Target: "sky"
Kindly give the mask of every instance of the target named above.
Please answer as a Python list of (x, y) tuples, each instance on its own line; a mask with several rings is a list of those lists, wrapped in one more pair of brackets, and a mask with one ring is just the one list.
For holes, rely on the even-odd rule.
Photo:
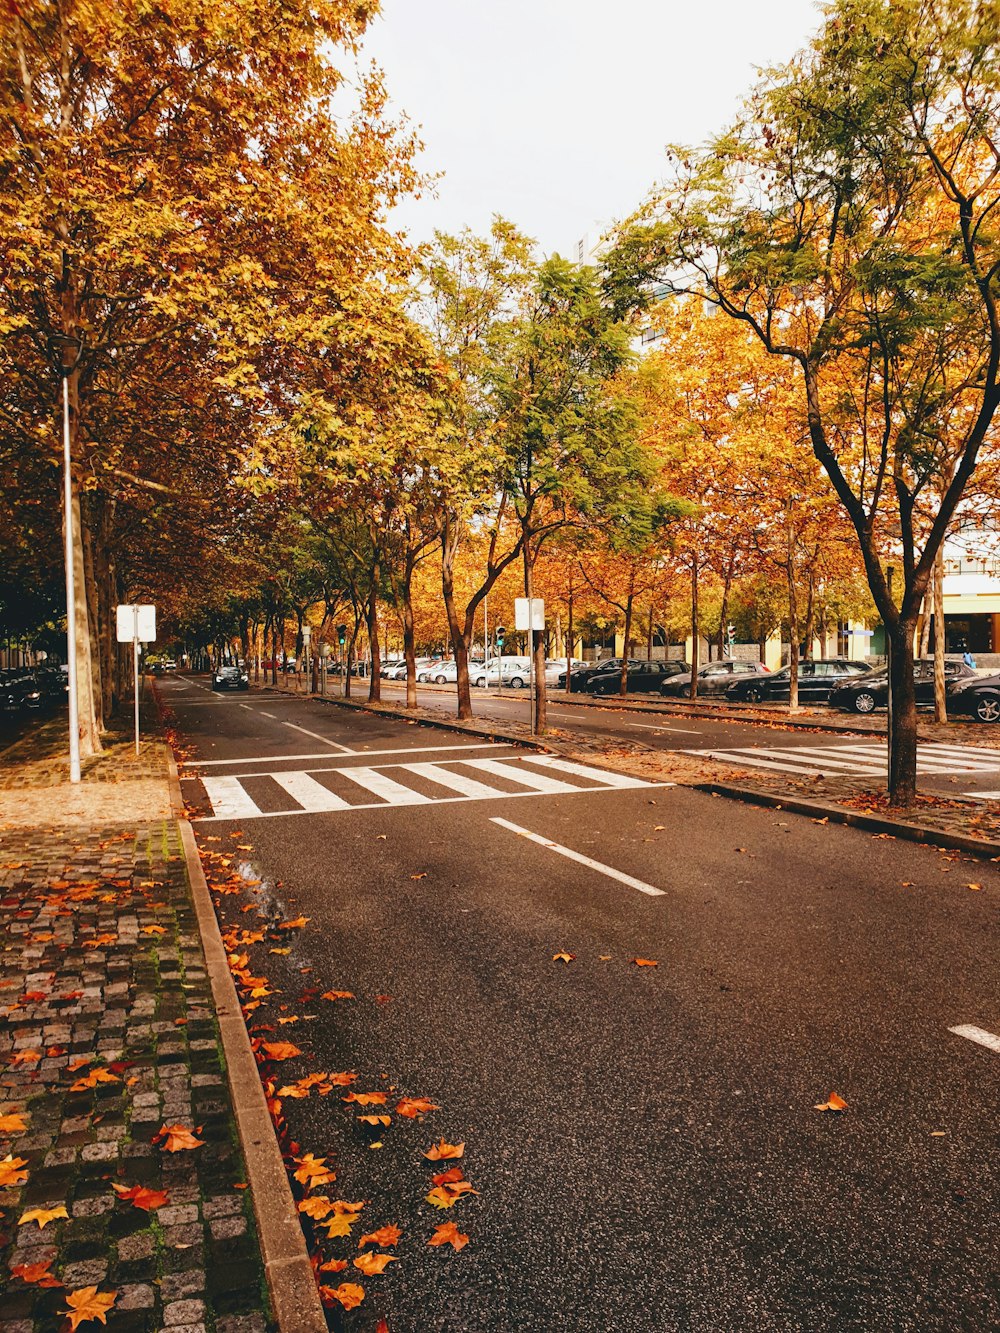
[(366, 37), (364, 55), (384, 69), (394, 113), (404, 112), (419, 129), (426, 147), (418, 163), (425, 172), (444, 173), (433, 194), (405, 202), (390, 219), (416, 242), (430, 239), (434, 231), (487, 230), (492, 214), (501, 213), (538, 241), (543, 251), (575, 258), (577, 240), (630, 213), (664, 172), (664, 146), (669, 143), (699, 144), (726, 125), (755, 79), (755, 68), (782, 63), (805, 44), (820, 22), (820, 10), (809, 0), (564, 0), (383, 0), (383, 10)]

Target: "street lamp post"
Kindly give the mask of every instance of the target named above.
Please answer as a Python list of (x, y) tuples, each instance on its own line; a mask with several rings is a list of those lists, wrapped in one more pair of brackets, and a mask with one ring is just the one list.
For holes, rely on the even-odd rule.
[[(887, 785), (891, 786), (892, 770), (893, 716), (892, 665), (892, 644), (889, 626), (886, 627), (887, 701), (887, 770), (888, 778)], [(886, 569), (887, 577), (888, 595), (891, 603), (893, 598), (893, 590), (894, 566), (890, 565)]]
[(73, 521), (68, 370), (64, 370), (62, 380), (63, 396), (64, 527), (68, 685), (68, 716), (71, 783), (80, 783), (81, 777), (77, 657), (76, 650), (75, 623), (76, 605), (73, 531)]

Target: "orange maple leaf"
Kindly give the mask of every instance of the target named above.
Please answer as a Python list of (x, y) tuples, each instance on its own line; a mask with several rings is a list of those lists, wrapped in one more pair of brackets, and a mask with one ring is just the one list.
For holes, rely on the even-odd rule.
[(350, 1310), (359, 1305), (364, 1300), (365, 1294), (364, 1290), (359, 1284), (344, 1282), (337, 1289), (321, 1288), (321, 1291), (327, 1292), (330, 1296), (341, 1304), (345, 1310)]
[(105, 1069), (98, 1067), (89, 1074), (75, 1081), (71, 1086), (70, 1091), (80, 1091), (92, 1088), (101, 1083), (107, 1083), (121, 1081), (116, 1075), (108, 1073)]
[(37, 1285), (50, 1288), (64, 1285), (49, 1271), (52, 1261), (51, 1259), (40, 1263), (15, 1265), (11, 1270), (11, 1275), (19, 1278), (26, 1283)]
[(351, 1228), (358, 1219), (356, 1215), (339, 1212), (317, 1223), (327, 1231), (328, 1237), (333, 1238), (348, 1236), (351, 1234)]
[(28, 1161), (19, 1157), (14, 1157), (8, 1154), (5, 1158), (0, 1159), (0, 1187), (5, 1187), (19, 1185), (25, 1182), (28, 1177), (28, 1173), (22, 1169), (28, 1165)]
[(827, 1101), (828, 1102), (816, 1104), (813, 1109), (823, 1112), (841, 1112), (848, 1109), (848, 1103), (835, 1092), (831, 1092)]
[(32, 1049), (27, 1049), (16, 1052), (10, 1061), (11, 1067), (16, 1068), (28, 1064), (34, 1064), (41, 1060), (42, 1054), (40, 1051)]
[(453, 1221), (437, 1226), (433, 1235), (426, 1244), (430, 1246), (441, 1246), (450, 1243), (456, 1251), (460, 1250), (469, 1242), (469, 1236), (460, 1232)]
[(304, 916), (300, 917), (280, 923), (274, 929), (282, 930), (297, 929), (303, 927), (311, 918)]
[(551, 957), (553, 961), (561, 961), (566, 964), (567, 964), (575, 960), (576, 955), (568, 952), (563, 951), (555, 954)]
[(348, 1086), (357, 1079), (357, 1074), (347, 1071), (342, 1072), (332, 1072), (327, 1075), (324, 1081), (336, 1086)]
[(347, 1259), (333, 1259), (319, 1266), (318, 1271), (323, 1272), (343, 1272), (349, 1267)]
[(654, 967), (658, 966), (658, 960), (652, 960), (637, 957), (632, 959), (633, 964), (642, 967)]
[(351, 992), (338, 990), (330, 990), (322, 994), (321, 998), (333, 1001), (341, 1000), (354, 999), (355, 995)]
[(277, 1061), (282, 1061), (304, 1054), (301, 1050), (292, 1043), (284, 1042), (261, 1042), (261, 1048), (266, 1054), (268, 1058)]
[(464, 1180), (464, 1173), (460, 1167), (454, 1167), (442, 1173), (432, 1176), (432, 1183), (435, 1185), (442, 1185)]
[(402, 1229), (393, 1225), (387, 1225), (371, 1233), (363, 1235), (359, 1240), (358, 1244), (359, 1248), (370, 1243), (382, 1246), (389, 1247), (396, 1245), (402, 1234)]
[(316, 1220), (320, 1220), (326, 1217), (335, 1207), (328, 1197), (317, 1194), (298, 1203), (298, 1211)]
[(294, 1174), (294, 1178), (305, 1185), (320, 1184), (332, 1181), (336, 1178), (332, 1170), (325, 1165), (327, 1158), (316, 1158), (313, 1153), (307, 1153), (300, 1157), (293, 1158), (298, 1167)]
[(435, 1104), (424, 1098), (414, 1098), (404, 1097), (396, 1105), (396, 1113), (407, 1118), (416, 1118), (435, 1109), (441, 1109), (439, 1105)]
[(162, 935), (166, 933), (166, 928), (160, 925), (154, 924), (143, 927), (141, 933), (149, 935)]
[(117, 1299), (117, 1292), (99, 1294), (97, 1286), (89, 1286), (68, 1293), (66, 1299), (70, 1308), (59, 1312), (68, 1315), (71, 1331), (76, 1330), (81, 1323), (97, 1320), (102, 1324), (106, 1324), (106, 1315)]
[[(476, 1193), (469, 1184), (467, 1190), (458, 1190), (457, 1185), (445, 1185), (433, 1188), (426, 1197), (426, 1201), (439, 1208), (450, 1208), (467, 1192)], [(468, 1182), (459, 1182), (459, 1184), (468, 1184)]]
[(0, 1133), (9, 1134), (25, 1131), (27, 1127), (22, 1113), (8, 1113), (10, 1114), (0, 1115)]
[(65, 1206), (60, 1205), (52, 1209), (37, 1208), (28, 1210), (22, 1214), (19, 1220), (19, 1225), (32, 1221), (36, 1221), (40, 1229), (44, 1229), (47, 1224), (55, 1220), (69, 1218)]
[(357, 1118), (359, 1122), (374, 1126), (389, 1126), (391, 1122), (391, 1116), (385, 1115), (368, 1114), (366, 1115), (359, 1115)]
[(203, 1145), (204, 1141), (197, 1139), (191, 1129), (183, 1125), (175, 1124), (173, 1125), (164, 1125), (153, 1137), (153, 1143), (162, 1140), (161, 1145), (165, 1151), (174, 1152), (186, 1149), (192, 1149)]
[(442, 1139), (423, 1154), (426, 1159), (432, 1161), (459, 1159), (464, 1155), (465, 1142), (455, 1145), (450, 1144)]
[(356, 1093), (352, 1091), (341, 1099), (345, 1102), (355, 1102), (361, 1105), (385, 1105), (387, 1100), (386, 1094), (381, 1092), (361, 1093)]
[(374, 1254), (369, 1252), (361, 1255), (353, 1260), (353, 1266), (367, 1276), (379, 1275), (383, 1272), (390, 1262), (399, 1262), (396, 1256), (384, 1254)]
[(169, 1202), (169, 1197), (166, 1192), (154, 1190), (143, 1186), (137, 1185), (128, 1188), (113, 1182), (112, 1187), (116, 1192), (121, 1200), (131, 1202), (135, 1207), (148, 1211), (154, 1210), (164, 1206)]

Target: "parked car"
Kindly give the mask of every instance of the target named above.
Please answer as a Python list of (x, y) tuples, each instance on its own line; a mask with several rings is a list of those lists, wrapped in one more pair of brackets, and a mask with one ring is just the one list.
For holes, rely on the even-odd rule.
[[(888, 676), (885, 666), (842, 685), (831, 692), (829, 699), (831, 706), (844, 710), (867, 714), (887, 705), (888, 691)], [(921, 659), (914, 662), (914, 685), (917, 706), (934, 706), (934, 665), (931, 659)], [(949, 684), (965, 679), (976, 680), (976, 671), (960, 660), (945, 661), (946, 688)]]
[[(723, 695), (738, 678), (760, 678), (769, 674), (769, 669), (761, 662), (726, 660), (709, 663), (698, 670), (698, 695)], [(691, 697), (692, 673), (689, 669), (664, 680), (660, 686), (660, 694), (666, 697)]]
[[(424, 679), (437, 684), (452, 683), (457, 682), (457, 662), (453, 659), (446, 662), (437, 662), (428, 668)], [(422, 678), (418, 674), (418, 679)]]
[[(825, 702), (838, 686), (870, 671), (867, 663), (841, 659), (818, 659), (798, 662), (798, 695), (800, 702)], [(785, 701), (790, 699), (791, 667), (789, 666), (763, 676), (751, 676), (732, 682), (726, 692), (728, 698), (735, 701), (760, 702), (768, 700)]]
[[(477, 663), (474, 669), (470, 662), (470, 679), (472, 684), (479, 688), (500, 684), (507, 685), (511, 683), (512, 676), (516, 676), (521, 684), (526, 681), (529, 668), (528, 657), (504, 656), (491, 659), (488, 666), (484, 663)], [(520, 683), (512, 688), (521, 688)]]
[(949, 715), (968, 715), (983, 723), (994, 723), (1000, 720), (1000, 674), (982, 677), (954, 677), (946, 687), (946, 707)]
[(390, 677), (395, 671), (401, 667), (405, 670), (405, 658), (391, 657), (382, 660), (380, 664), (380, 676), (384, 678)]
[[(580, 692), (585, 690), (588, 679), (596, 671), (620, 669), (622, 658), (611, 658), (588, 663), (572, 668), (569, 673), (569, 680), (570, 692)], [(566, 688), (566, 672), (561, 672), (557, 678), (557, 688)]]
[[(685, 662), (675, 661), (663, 662), (640, 660), (629, 660), (627, 675), (627, 692), (657, 692), (667, 679), (687, 673), (690, 678), (690, 666)], [(619, 694), (621, 687), (621, 666), (610, 669), (605, 669), (590, 673), (585, 683), (586, 693), (608, 696)]]
[(213, 676), (212, 685), (213, 691), (236, 690), (249, 690), (249, 678), (245, 666), (228, 665), (218, 667)]
[(553, 686), (557, 684), (560, 678), (565, 676), (567, 669), (572, 670), (588, 665), (584, 659), (547, 659), (545, 666), (545, 682), (547, 686)]
[(432, 681), (435, 673), (439, 668), (453, 664), (453, 659), (431, 659), (426, 666), (417, 670), (417, 682), (426, 683)]

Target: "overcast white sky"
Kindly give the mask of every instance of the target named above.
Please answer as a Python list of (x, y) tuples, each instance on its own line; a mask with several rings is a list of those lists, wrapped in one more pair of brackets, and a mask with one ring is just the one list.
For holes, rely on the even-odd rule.
[(802, 46), (821, 21), (814, 0), (566, 0), (383, 0), (383, 13), (370, 30), (365, 53), (384, 68), (394, 106), (422, 128), (424, 170), (445, 173), (434, 196), (406, 203), (392, 219), (420, 242), (436, 230), (485, 229), (493, 212), (504, 214), (539, 241), (543, 250), (574, 256), (578, 238), (631, 211), (662, 173), (665, 143), (699, 143), (726, 124), (754, 79), (754, 67), (781, 63)]

